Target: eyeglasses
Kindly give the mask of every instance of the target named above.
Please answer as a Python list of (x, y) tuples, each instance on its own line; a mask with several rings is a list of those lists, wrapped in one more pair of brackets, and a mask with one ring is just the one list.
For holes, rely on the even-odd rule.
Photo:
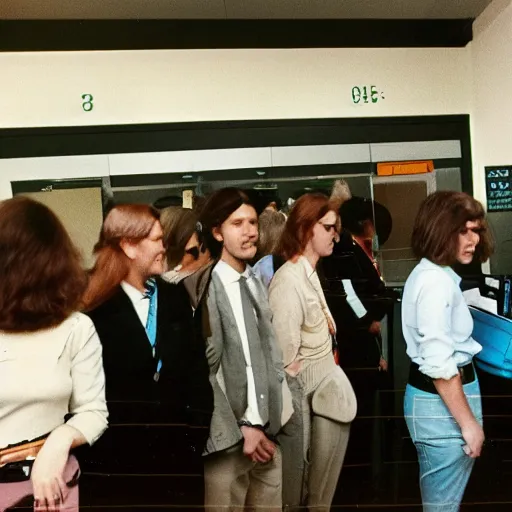
[(185, 253), (191, 256), (196, 260), (199, 258), (199, 248), (198, 246), (194, 246), (189, 248), (184, 251)]
[(318, 223), (323, 226), (326, 232), (330, 233), (333, 229), (336, 233), (337, 231), (337, 225), (335, 224), (327, 224), (320, 222)]
[(199, 260), (200, 253), (204, 253), (206, 252), (206, 248), (204, 244), (199, 245), (201, 246), (194, 246), (184, 250), (185, 254), (191, 255), (195, 260)]

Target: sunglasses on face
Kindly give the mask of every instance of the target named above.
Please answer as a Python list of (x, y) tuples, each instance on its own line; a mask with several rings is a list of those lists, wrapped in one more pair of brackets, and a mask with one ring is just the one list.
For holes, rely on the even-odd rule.
[(194, 246), (184, 250), (185, 254), (187, 254), (191, 256), (196, 260), (198, 260), (200, 255), (200, 253), (204, 253), (206, 251), (206, 247), (203, 245), (199, 246)]
[(320, 222), (318, 223), (323, 226), (326, 232), (337, 231), (337, 227), (336, 224), (328, 224)]

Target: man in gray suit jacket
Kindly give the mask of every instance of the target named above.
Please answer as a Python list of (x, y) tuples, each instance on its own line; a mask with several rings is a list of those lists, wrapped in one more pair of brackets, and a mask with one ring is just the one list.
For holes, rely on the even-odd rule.
[(205, 505), (209, 511), (236, 511), (257, 506), (259, 510), (280, 512), (282, 503), (282, 471), (280, 450), (275, 441), (275, 437), (292, 414), (291, 396), (285, 379), (281, 352), (274, 338), (266, 290), (247, 263), (255, 256), (258, 233), (258, 218), (255, 210), (246, 194), (240, 190), (232, 188), (216, 191), (204, 203), (200, 217), (204, 236), (212, 255), (218, 259), (212, 267), (208, 286), (196, 312), (196, 325), (200, 324), (210, 367), (210, 380), (214, 393), (214, 410), (205, 453)]

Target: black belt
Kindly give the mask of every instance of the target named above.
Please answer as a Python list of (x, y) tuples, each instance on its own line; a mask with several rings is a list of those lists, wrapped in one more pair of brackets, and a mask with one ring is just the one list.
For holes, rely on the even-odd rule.
[[(435, 386), (432, 378), (419, 371), (419, 365), (411, 361), (408, 383), (412, 386), (423, 391), (434, 394), (439, 394)], [(464, 366), (458, 368), (462, 384), (467, 384), (473, 382), (476, 377), (474, 367), (472, 361)]]
[(29, 480), (31, 476), (32, 467), (34, 460), (28, 460), (26, 461), (9, 463), (4, 466), (0, 467), (0, 483), (15, 483)]

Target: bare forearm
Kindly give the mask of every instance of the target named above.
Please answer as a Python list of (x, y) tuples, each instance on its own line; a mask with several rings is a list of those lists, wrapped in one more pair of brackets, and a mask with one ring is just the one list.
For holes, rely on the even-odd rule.
[(45, 444), (57, 445), (61, 447), (65, 447), (69, 450), (77, 447), (87, 443), (86, 439), (81, 432), (80, 432), (75, 428), (69, 425), (65, 424), (55, 429), (50, 435), (47, 440)]
[(476, 420), (470, 408), (463, 390), (461, 380), (459, 375), (457, 375), (448, 380), (442, 379), (434, 379), (434, 384), (438, 392), (454, 418), (457, 422), (461, 429), (476, 423)]

